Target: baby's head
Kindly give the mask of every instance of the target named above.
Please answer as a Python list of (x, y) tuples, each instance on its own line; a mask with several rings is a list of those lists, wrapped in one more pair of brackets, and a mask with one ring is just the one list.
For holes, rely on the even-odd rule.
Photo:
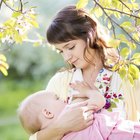
[(38, 92), (33, 94), (25, 98), (20, 105), (18, 111), (18, 115), (22, 125), (27, 132), (31, 134), (32, 134), (46, 127), (52, 122), (54, 118), (56, 118), (59, 113), (61, 112), (64, 107), (65, 104), (62, 101), (58, 100), (55, 94), (44, 91), (40, 91)]

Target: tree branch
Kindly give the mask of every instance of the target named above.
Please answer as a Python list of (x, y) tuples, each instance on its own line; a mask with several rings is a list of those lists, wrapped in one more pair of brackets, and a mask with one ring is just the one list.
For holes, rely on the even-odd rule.
[(139, 12), (140, 10), (140, 9), (139, 9), (134, 12)]
[(0, 11), (2, 6), (3, 1), (4, 0), (1, 0), (0, 3)]
[(4, 0), (2, 0), (5, 5), (11, 10), (17, 12), (22, 12), (20, 10), (16, 10), (8, 5)]
[(23, 9), (23, 4), (22, 0), (20, 0), (20, 10), (22, 13)]
[(123, 5), (129, 10), (132, 12), (133, 12), (123, 1), (119, 0), (120, 2), (121, 4), (122, 2), (122, 6)]
[[(106, 8), (104, 7), (103, 9), (111, 11), (113, 11), (123, 14), (134, 17), (140, 19), (140, 17), (133, 14), (131, 14), (121, 11), (117, 9)], [(134, 10), (134, 12), (135, 12), (135, 11)]]
[(137, 44), (140, 45), (140, 43), (138, 42), (134, 39), (133, 38), (126, 30), (122, 27), (114, 20), (107, 14), (104, 8), (105, 7), (103, 7), (95, 0), (94, 1), (102, 10), (109, 20), (116, 24), (120, 29), (121, 27), (121, 31), (122, 30), (126, 33), (129, 38)]

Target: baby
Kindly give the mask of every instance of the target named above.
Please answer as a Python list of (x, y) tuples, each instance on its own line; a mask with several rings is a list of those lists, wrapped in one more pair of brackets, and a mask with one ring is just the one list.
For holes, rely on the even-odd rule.
[[(103, 109), (99, 112), (100, 109), (105, 105), (105, 100), (104, 98), (98, 91), (90, 89), (84, 82), (78, 82), (75, 84), (71, 84), (71, 87), (79, 92), (80, 97), (84, 98), (84, 101), (86, 96), (87, 103), (92, 106), (94, 106), (96, 112), (98, 111), (98, 112), (99, 113), (94, 113), (94, 117), (95, 119), (93, 124), (87, 128), (81, 131), (77, 132), (72, 132), (66, 135), (61, 139), (64, 140), (86, 140), (84, 139), (93, 140), (113, 140), (119, 140), (117, 139), (126, 140), (136, 140), (140, 139), (140, 125), (139, 123), (135, 124), (134, 122), (119, 119), (119, 113), (115, 112), (108, 112), (107, 110)], [(36, 93), (35, 93), (24, 99), (19, 108), (18, 112), (21, 123), (25, 130), (31, 134), (32, 134), (52, 124), (50, 123), (55, 120), (57, 117), (67, 105), (67, 104), (60, 100), (59, 100), (55, 94), (46, 92), (47, 91), (40, 91)], [(71, 102), (72, 105), (75, 101), (75, 103), (81, 99), (76, 98), (76, 99)], [(88, 114), (84, 113), (83, 114), (86, 120), (88, 118)], [(75, 95), (72, 96), (75, 97)], [(76, 97), (78, 96), (77, 94)]]

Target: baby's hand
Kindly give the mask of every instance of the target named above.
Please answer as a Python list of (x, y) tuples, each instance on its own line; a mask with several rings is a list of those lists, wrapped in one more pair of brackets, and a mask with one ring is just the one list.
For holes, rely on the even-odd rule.
[(91, 89), (92, 91), (92, 88), (85, 82), (76, 81), (75, 83), (70, 83), (70, 87), (77, 91), (79, 91), (74, 93), (73, 91), (72, 96), (75, 97), (88, 97), (88, 94)]
[(96, 106), (95, 107), (97, 112), (97, 110), (99, 110), (105, 105), (106, 101), (103, 95), (97, 90), (93, 90), (87, 83), (83, 82), (76, 81), (76, 83), (71, 83), (70, 85), (72, 89), (73, 87), (73, 89), (78, 91), (79, 92), (72, 93), (72, 97), (77, 98), (82, 98), (86, 97), (88, 100), (88, 105)]

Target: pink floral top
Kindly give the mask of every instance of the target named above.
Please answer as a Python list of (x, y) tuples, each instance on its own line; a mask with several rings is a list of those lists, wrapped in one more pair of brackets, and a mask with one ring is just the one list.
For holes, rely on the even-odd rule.
[(112, 109), (117, 107), (117, 103), (121, 100), (123, 99), (122, 94), (121, 92), (117, 93), (111, 88), (111, 82), (113, 74), (113, 72), (107, 70), (103, 68), (104, 69), (101, 69), (96, 79), (95, 85), (98, 89), (104, 96), (106, 99), (106, 105), (103, 107), (109, 111), (112, 111)]
[[(104, 68), (102, 69), (101, 69), (97, 77), (94, 85), (95, 85), (100, 92), (102, 94), (103, 94), (106, 99), (106, 105), (103, 107), (109, 111), (116, 110), (118, 110), (116, 111), (122, 110), (122, 112), (126, 112), (124, 110), (123, 98), (123, 94), (121, 90), (120, 89), (121, 83), (120, 85), (121, 81), (121, 80), (118, 74), (114, 72), (108, 70)], [(73, 82), (77, 80), (82, 81), (83, 81), (83, 78), (82, 73), (80, 69), (77, 69), (74, 73), (73, 77), (71, 82)], [(70, 87), (69, 92), (69, 96), (72, 93), (72, 89)], [(69, 100), (69, 97), (68, 98)]]

